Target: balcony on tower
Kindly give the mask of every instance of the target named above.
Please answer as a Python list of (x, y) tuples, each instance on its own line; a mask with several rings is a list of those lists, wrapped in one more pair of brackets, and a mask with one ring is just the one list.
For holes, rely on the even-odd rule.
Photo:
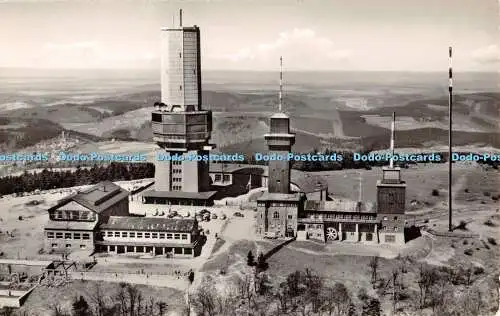
[(168, 151), (211, 150), (212, 146), (208, 144), (211, 137), (212, 125), (212, 111), (196, 111), (186, 112), (164, 111), (163, 108), (158, 107), (152, 114), (152, 122), (153, 140), (162, 148)]
[(273, 147), (290, 147), (289, 151), (295, 142), (295, 134), (290, 132), (290, 120), (289, 116), (283, 113), (276, 113), (271, 117), (270, 122), (270, 133), (264, 135), (267, 145), (271, 151)]

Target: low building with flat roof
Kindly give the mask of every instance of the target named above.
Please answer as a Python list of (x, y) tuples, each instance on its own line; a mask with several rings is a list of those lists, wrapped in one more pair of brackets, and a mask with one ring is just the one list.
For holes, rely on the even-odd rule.
[(168, 257), (192, 257), (198, 255), (201, 250), (201, 240), (197, 220), (188, 218), (177, 219), (153, 217), (139, 217), (129, 214), (129, 192), (109, 181), (104, 181), (88, 189), (69, 196), (61, 200), (54, 206), (48, 209), (49, 219), (44, 228), (44, 240), (46, 251), (69, 252), (76, 250), (86, 250), (91, 252), (152, 254), (153, 255), (164, 255)]

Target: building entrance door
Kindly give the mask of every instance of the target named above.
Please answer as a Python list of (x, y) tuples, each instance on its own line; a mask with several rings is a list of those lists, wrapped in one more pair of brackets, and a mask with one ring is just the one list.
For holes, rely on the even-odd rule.
[(117, 246), (117, 252), (118, 254), (122, 254), (125, 253), (125, 247), (123, 246)]
[(286, 237), (290, 237), (291, 238), (295, 237), (295, 233), (293, 229), (294, 228), (288, 227), (286, 231)]

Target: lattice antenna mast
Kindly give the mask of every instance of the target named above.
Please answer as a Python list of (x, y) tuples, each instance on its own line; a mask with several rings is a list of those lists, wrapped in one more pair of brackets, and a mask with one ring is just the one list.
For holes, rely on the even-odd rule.
[(449, 50), (449, 85), (448, 89), (449, 93), (449, 140), (448, 163), (448, 190), (449, 224), (449, 229), (450, 233), (453, 229), (452, 220), (452, 117), (453, 95), (453, 82), (452, 59), (452, 48), (450, 45)]
[(181, 9), (179, 9), (179, 25), (182, 29), (183, 23), (183, 10)]
[(282, 112), (282, 103), (283, 85), (283, 69), (282, 64), (283, 64), (282, 60), (282, 56), (280, 56), (280, 80), (279, 85), (280, 83), (279, 98), (279, 112)]
[(394, 166), (394, 158), (393, 160), (394, 155), (394, 151), (395, 131), (395, 113), (394, 111), (392, 115), (391, 130), (390, 149), (391, 153), (390, 164), (390, 168), (393, 168)]

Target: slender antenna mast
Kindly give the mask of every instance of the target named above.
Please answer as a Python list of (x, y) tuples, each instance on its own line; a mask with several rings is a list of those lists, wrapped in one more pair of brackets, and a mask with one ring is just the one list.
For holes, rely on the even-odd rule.
[(279, 99), (279, 112), (283, 111), (282, 110), (282, 83), (283, 77), (282, 60), (282, 56), (280, 56), (280, 82)]
[(182, 17), (183, 19), (182, 15), (183, 11), (182, 13), (182, 9), (180, 9), (179, 12), (179, 24), (182, 29), (183, 22)]
[(449, 225), (449, 232), (453, 231), (452, 218), (452, 117), (453, 95), (453, 82), (452, 59), (452, 48), (450, 45), (449, 50), (449, 88), (448, 86), (449, 94), (449, 141), (448, 164), (448, 191)]
[(391, 130), (390, 149), (391, 150), (390, 167), (391, 168), (393, 168), (394, 164), (393, 161), (394, 153), (394, 149), (395, 131), (395, 113), (394, 111), (392, 115)]

